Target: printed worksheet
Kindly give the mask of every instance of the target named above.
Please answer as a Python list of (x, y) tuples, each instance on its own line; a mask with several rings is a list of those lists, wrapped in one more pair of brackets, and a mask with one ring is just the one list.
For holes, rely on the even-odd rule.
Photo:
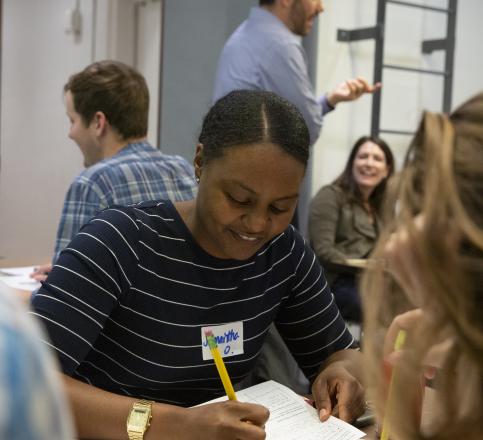
[[(310, 406), (298, 395), (285, 386), (273, 381), (268, 381), (236, 392), (239, 401), (261, 404), (270, 410), (270, 417), (265, 427), (267, 440), (356, 440), (366, 436), (363, 432), (349, 424), (331, 416), (326, 422), (320, 422), (316, 409)], [(226, 397), (214, 400), (223, 401)]]

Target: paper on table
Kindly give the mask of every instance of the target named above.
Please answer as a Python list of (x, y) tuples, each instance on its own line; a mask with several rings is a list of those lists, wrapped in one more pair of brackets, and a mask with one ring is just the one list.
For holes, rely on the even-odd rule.
[(26, 267), (2, 268), (0, 270), (0, 280), (3, 284), (0, 284), (0, 289), (11, 292), (19, 291), (33, 291), (40, 287), (40, 283), (32, 279), (29, 275), (34, 271), (35, 267), (33, 266), (24, 266)]
[[(316, 410), (310, 406), (298, 395), (285, 386), (273, 381), (268, 381), (236, 392), (238, 401), (261, 404), (270, 410), (270, 417), (265, 426), (267, 440), (356, 440), (366, 436), (363, 432), (349, 424), (331, 416), (326, 422), (320, 422)], [(206, 403), (226, 400), (225, 396)]]

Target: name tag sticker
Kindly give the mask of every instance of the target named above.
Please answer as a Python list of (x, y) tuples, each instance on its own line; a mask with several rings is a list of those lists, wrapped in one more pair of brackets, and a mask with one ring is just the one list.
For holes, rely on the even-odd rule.
[(211, 330), (216, 340), (220, 354), (224, 358), (242, 354), (244, 353), (243, 344), (243, 324), (242, 320), (237, 322), (217, 326), (203, 327), (201, 329), (202, 353), (203, 360), (209, 360), (213, 359), (211, 352), (208, 346), (205, 334), (205, 330)]

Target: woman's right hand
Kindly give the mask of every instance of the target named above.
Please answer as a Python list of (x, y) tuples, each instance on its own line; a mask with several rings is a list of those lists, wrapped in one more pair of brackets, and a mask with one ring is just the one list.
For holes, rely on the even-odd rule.
[(228, 401), (214, 403), (183, 409), (176, 431), (176, 439), (183, 440), (203, 440), (207, 439), (214, 440), (263, 440), (266, 436), (264, 426), (269, 417), (269, 413), (268, 409), (260, 405), (235, 401)]
[(394, 352), (394, 345), (400, 330), (410, 332), (416, 328), (421, 322), (425, 318), (422, 309), (417, 308), (396, 316), (389, 327), (384, 340), (384, 360), (393, 357), (397, 357), (397, 353)]
[[(412, 338), (417, 337), (418, 327), (424, 324), (424, 321), (428, 319), (427, 314), (422, 309), (418, 308), (406, 312), (396, 316), (389, 327), (384, 342), (383, 356), (386, 361), (392, 364), (396, 364), (403, 351), (394, 352), (394, 344), (400, 329), (412, 334)], [(454, 339), (443, 333), (442, 335), (435, 335), (434, 344), (428, 347), (426, 355), (424, 358), (424, 366), (423, 373), (426, 379), (433, 379), (436, 374), (438, 368), (442, 366), (443, 362), (454, 343)]]

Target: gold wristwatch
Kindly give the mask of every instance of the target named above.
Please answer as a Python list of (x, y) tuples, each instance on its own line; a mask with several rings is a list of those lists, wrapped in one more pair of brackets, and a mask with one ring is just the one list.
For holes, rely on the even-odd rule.
[(143, 440), (144, 434), (150, 426), (150, 422), (152, 417), (152, 402), (150, 401), (142, 400), (134, 403), (130, 412), (127, 419), (127, 431), (129, 440)]

